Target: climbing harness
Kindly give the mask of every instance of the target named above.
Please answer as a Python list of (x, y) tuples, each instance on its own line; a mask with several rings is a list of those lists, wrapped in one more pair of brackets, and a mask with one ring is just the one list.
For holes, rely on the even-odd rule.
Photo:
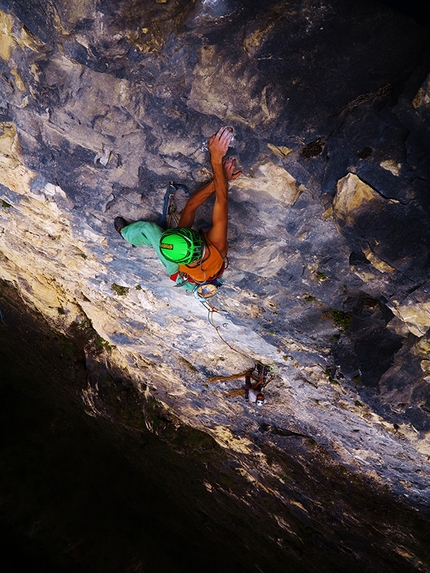
[[(218, 288), (220, 288), (223, 284), (222, 278), (224, 271), (229, 267), (229, 261), (226, 255), (222, 266), (218, 272), (207, 280), (199, 282), (184, 272), (179, 272), (180, 282), (177, 282), (176, 286), (183, 286), (186, 282), (192, 285), (196, 285), (193, 292), (198, 300), (209, 298), (215, 294)], [(213, 285), (210, 287), (207, 285)]]

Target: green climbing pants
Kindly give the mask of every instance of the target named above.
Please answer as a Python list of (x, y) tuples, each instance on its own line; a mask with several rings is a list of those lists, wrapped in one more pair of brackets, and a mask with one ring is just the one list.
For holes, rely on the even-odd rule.
[(164, 231), (158, 224), (154, 222), (137, 221), (124, 227), (121, 231), (122, 237), (128, 242), (135, 246), (146, 245), (154, 248), (161, 262), (166, 269), (169, 276), (170, 276), (178, 272), (178, 266), (176, 263), (168, 261), (161, 253), (159, 244), (161, 236)]

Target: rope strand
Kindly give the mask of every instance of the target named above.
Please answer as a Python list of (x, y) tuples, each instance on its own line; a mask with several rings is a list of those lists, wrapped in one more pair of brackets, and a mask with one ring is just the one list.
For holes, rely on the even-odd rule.
[(217, 310), (207, 303), (208, 313), (208, 320), (209, 322), (213, 327), (217, 333), (219, 337), (230, 349), (246, 358), (255, 362), (255, 360), (248, 355), (240, 351), (236, 348), (235, 348), (228, 342), (223, 338), (219, 331), (220, 326), (216, 326), (213, 318), (213, 314), (218, 311)]

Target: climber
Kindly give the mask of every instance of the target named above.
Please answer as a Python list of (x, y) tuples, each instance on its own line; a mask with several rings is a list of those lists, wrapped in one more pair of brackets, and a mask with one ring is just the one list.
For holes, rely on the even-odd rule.
[(254, 403), (258, 406), (263, 406), (266, 402), (263, 394), (263, 390), (274, 378), (271, 367), (260, 362), (257, 362), (254, 367), (238, 374), (227, 376), (219, 376), (208, 379), (208, 383), (212, 383), (218, 381), (226, 381), (233, 380), (245, 377), (245, 385), (238, 389), (227, 390), (224, 394), (227, 396), (236, 396), (244, 393), (245, 400)]
[[(214, 178), (189, 198), (183, 209), (177, 228), (165, 231), (154, 222), (137, 221), (129, 224), (121, 217), (116, 217), (114, 223), (115, 228), (125, 240), (136, 246), (144, 244), (154, 247), (160, 260), (166, 269), (171, 279), (188, 289), (195, 288), (196, 284), (209, 282), (220, 277), (224, 270), (224, 262), (228, 248), (227, 237), (228, 215), (228, 182), (236, 179), (241, 175), (241, 171), (236, 171), (236, 160), (230, 157), (225, 157), (233, 135), (233, 128), (223, 127), (209, 139), (210, 159)], [(207, 232), (202, 234), (192, 229), (196, 210), (215, 192), (215, 200), (212, 215), (212, 228)]]

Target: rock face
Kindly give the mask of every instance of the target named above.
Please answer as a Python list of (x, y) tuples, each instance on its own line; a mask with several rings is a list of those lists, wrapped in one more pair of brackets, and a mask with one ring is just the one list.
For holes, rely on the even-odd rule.
[[(375, 3), (293, 1), (288, 3), (193, 2), (62, 0), (43, 2), (0, 0), (0, 203), (0, 278), (17, 287), (25, 304), (37, 309), (57, 331), (72, 334), (77, 325), (89, 320), (106, 347), (106, 362), (130, 378), (143, 397), (150, 395), (181, 421), (209, 433), (218, 443), (254, 465), (249, 477), (262, 487), (268, 475), (281, 481), (286, 469), (269, 462), (263, 448), (283, 453), (300, 449), (303, 466), (310, 473), (311, 444), (318, 444), (332, 461), (425, 512), (428, 508), (430, 428), (429, 242), (429, 32), (414, 21)], [(149, 247), (131, 248), (113, 229), (114, 216), (159, 221), (168, 181), (181, 182), (193, 191), (210, 176), (206, 139), (221, 125), (233, 125), (236, 134), (230, 152), (238, 158), (244, 174), (230, 186), (230, 267), (210, 311), (192, 296), (174, 287)], [(237, 380), (208, 384), (208, 377), (235, 375), (256, 363), (272, 364), (276, 376), (267, 389), (267, 402), (261, 410), (225, 392), (239, 387)], [(419, 548), (404, 550), (390, 547), (407, 569), (427, 570)], [(293, 489), (283, 501), (300, 521), (319, 520), (311, 504), (295, 503)], [(86, 408), (99, 415), (96, 383), (82, 393)], [(202, 208), (196, 227), (209, 226), (211, 205)], [(287, 535), (295, 535), (290, 521), (279, 518), (278, 527)], [(284, 437), (292, 434), (305, 441), (299, 447)]]

